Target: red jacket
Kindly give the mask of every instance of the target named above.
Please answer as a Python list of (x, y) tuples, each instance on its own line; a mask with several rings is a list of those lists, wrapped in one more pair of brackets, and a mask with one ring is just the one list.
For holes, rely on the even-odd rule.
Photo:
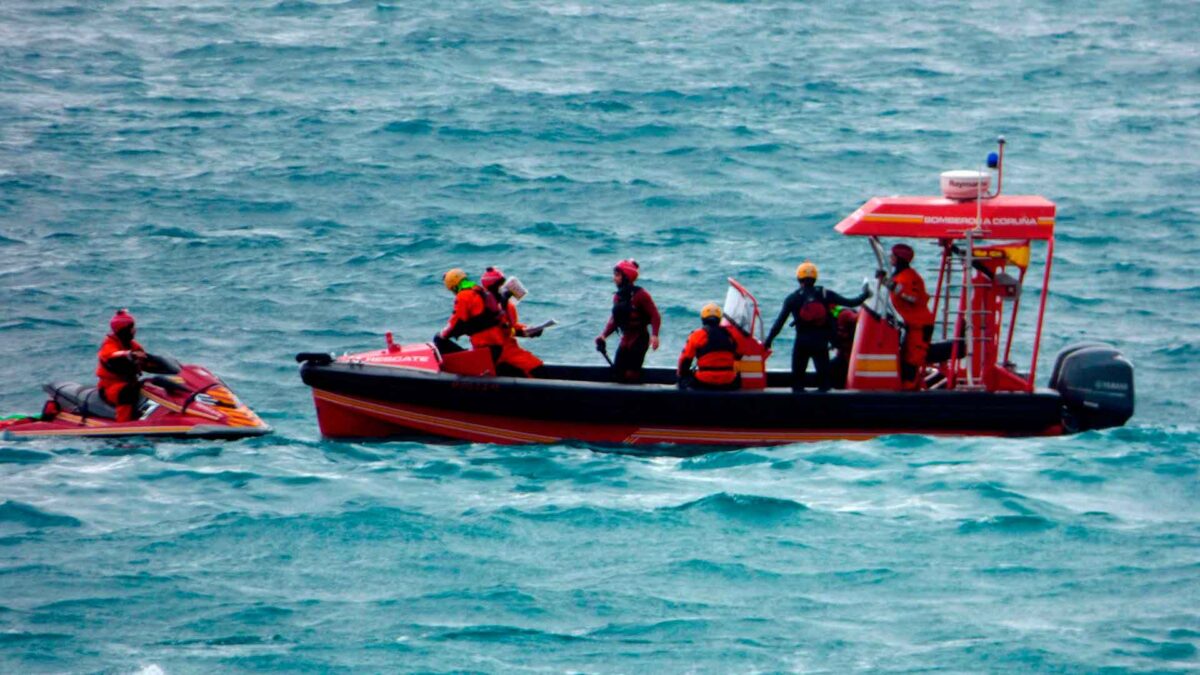
[(447, 326), (442, 333), (446, 337), (454, 337), (465, 334), (470, 336), (470, 341), (473, 347), (498, 346), (503, 345), (511, 330), (507, 325), (507, 317), (497, 304), (490, 308), (485, 296), (488, 292), (481, 287), (472, 285), (457, 292), (453, 310)]
[[(601, 335), (605, 337), (620, 329), (622, 334), (621, 343), (625, 345), (632, 344), (644, 336), (648, 326), (652, 335), (658, 337), (661, 324), (661, 317), (650, 294), (641, 287), (635, 286), (630, 290), (621, 289), (613, 295), (613, 311)], [(627, 302), (622, 297), (623, 293), (629, 293)]]
[(140, 371), (138, 365), (130, 356), (132, 351), (144, 351), (141, 345), (135, 340), (131, 340), (131, 345), (127, 347), (113, 335), (107, 335), (100, 348), (98, 354), (98, 366), (95, 372), (99, 380), (99, 386), (102, 388), (113, 385), (131, 382), (136, 380)]
[(892, 280), (895, 284), (891, 292), (891, 302), (906, 324), (910, 327), (931, 325), (934, 321), (934, 316), (928, 308), (929, 297), (923, 280), (919, 274), (911, 268), (905, 268), (893, 276)]

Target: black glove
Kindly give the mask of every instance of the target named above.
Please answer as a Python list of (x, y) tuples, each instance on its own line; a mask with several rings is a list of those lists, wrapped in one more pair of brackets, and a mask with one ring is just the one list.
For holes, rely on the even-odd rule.
[(595, 339), (596, 350), (602, 352), (606, 350), (606, 340), (604, 336), (597, 336)]
[(769, 340), (765, 342), (763, 346), (765, 351), (769, 351), (771, 350), (772, 342), (773, 341)]
[(536, 338), (541, 336), (544, 329), (540, 327), (524, 330), (524, 337), (531, 338)]

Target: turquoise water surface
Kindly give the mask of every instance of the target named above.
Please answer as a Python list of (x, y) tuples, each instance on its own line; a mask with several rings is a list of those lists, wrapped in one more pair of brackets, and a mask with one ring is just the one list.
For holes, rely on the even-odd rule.
[[(1200, 351), (1200, 54), (1195, 3), (912, 2), (818, 3), (202, 0), (7, 0), (0, 16), (0, 413), (38, 411), (44, 380), (89, 377), (112, 309), (130, 306), (146, 347), (210, 366), (277, 431), (272, 437), (229, 443), (66, 440), (0, 443), (0, 672), (416, 671), (797, 672), (902, 671), (1194, 671), (1200, 667), (1200, 401), (1195, 393)], [(852, 293), (873, 265), (865, 243), (836, 236), (832, 225), (874, 194), (933, 194), (940, 170), (977, 167), (1000, 133), (1009, 138), (1005, 192), (1042, 194), (1059, 203), (1058, 237), (1040, 371), (1043, 384), (1056, 350), (1080, 338), (1112, 341), (1137, 364), (1138, 411), (1126, 428), (1062, 438), (1021, 440), (891, 437), (679, 457), (598, 453), (581, 446), (522, 447), (324, 442), (292, 356), (297, 351), (354, 351), (380, 346), (388, 329), (402, 341), (426, 341), (450, 312), (441, 272), (497, 264), (531, 288), (522, 316), (562, 324), (529, 346), (551, 362), (598, 363), (589, 341), (605, 322), (614, 260), (636, 256), (665, 317), (663, 348), (649, 362), (672, 366), (702, 303), (722, 297), (727, 275), (744, 281), (774, 314), (801, 259), (813, 259), (831, 289)]]

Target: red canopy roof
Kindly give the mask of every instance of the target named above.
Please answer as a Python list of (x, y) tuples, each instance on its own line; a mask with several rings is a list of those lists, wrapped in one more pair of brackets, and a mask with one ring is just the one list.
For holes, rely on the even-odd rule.
[(847, 235), (919, 238), (963, 238), (966, 232), (975, 228), (978, 212), (982, 219), (982, 228), (974, 236), (986, 238), (1027, 239), (1047, 240), (1053, 237), (1056, 207), (1054, 203), (1040, 196), (1003, 196), (982, 200), (979, 211), (975, 201), (959, 201), (936, 197), (910, 197), (901, 196), (873, 198), (837, 225), (835, 230)]

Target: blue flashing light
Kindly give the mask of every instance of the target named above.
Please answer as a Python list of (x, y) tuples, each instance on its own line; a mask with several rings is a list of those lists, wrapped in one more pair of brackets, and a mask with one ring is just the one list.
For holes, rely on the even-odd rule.
[(995, 152), (990, 152), (987, 157), (987, 164), (988, 168), (992, 169), (996, 169), (999, 164), (999, 155)]

